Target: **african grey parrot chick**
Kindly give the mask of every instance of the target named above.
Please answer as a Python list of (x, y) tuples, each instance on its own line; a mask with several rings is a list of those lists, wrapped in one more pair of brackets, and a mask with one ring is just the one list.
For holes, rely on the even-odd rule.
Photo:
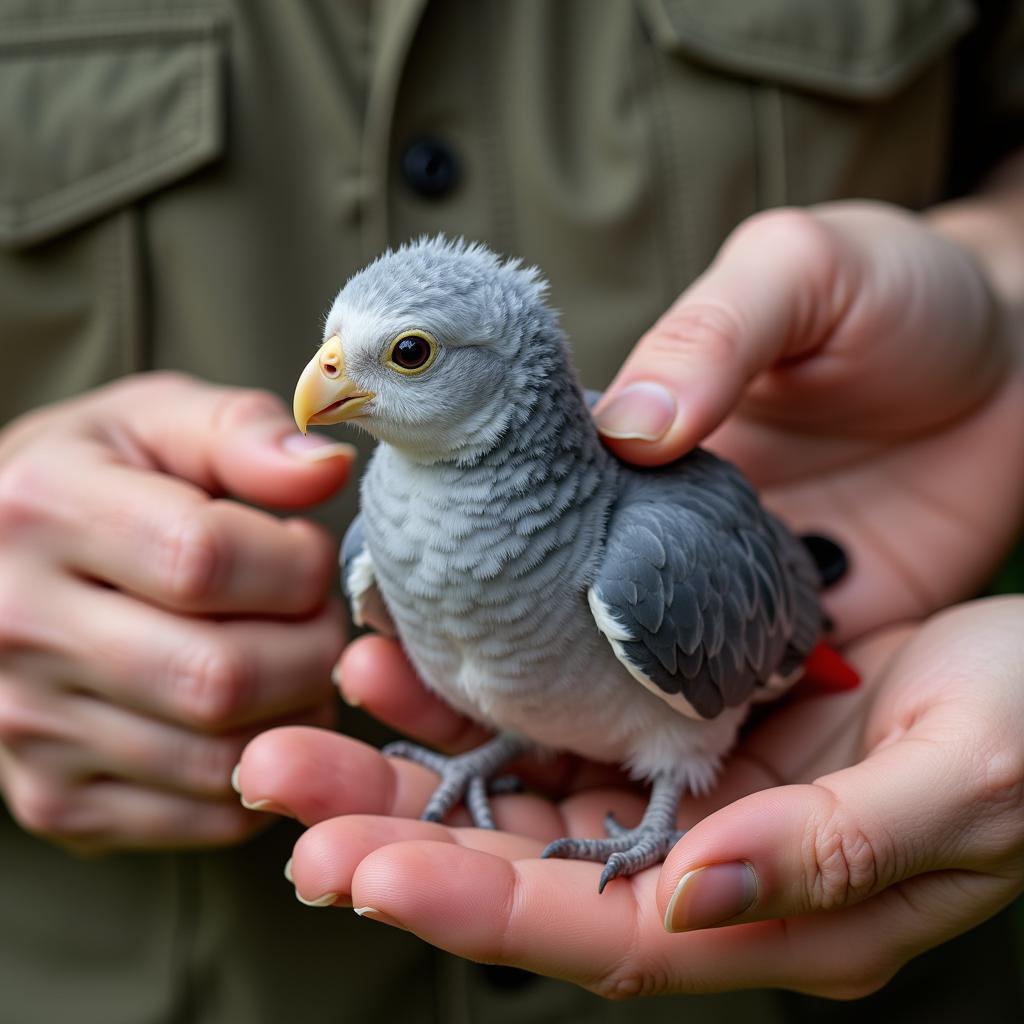
[(343, 582), (356, 622), (398, 637), (425, 684), (466, 715), (496, 731), (498, 737), (471, 753), (449, 758), (405, 742), (387, 749), (436, 769), (442, 779), (423, 816), (438, 821), (463, 798), (478, 826), (495, 827), (487, 799), (488, 783), (506, 762), (531, 747), (566, 750), (597, 761), (620, 764), (654, 787), (640, 826), (626, 830), (609, 816), (606, 839), (559, 839), (543, 855), (606, 861), (600, 884), (660, 861), (678, 838), (675, 815), (682, 793), (708, 791), (752, 701), (777, 694), (794, 680), (825, 628), (816, 567), (801, 543), (762, 507), (738, 470), (701, 449), (660, 470), (637, 470), (620, 463), (600, 442), (538, 270), (503, 261), (482, 245), (425, 238), (386, 254), (347, 281), (327, 315), (324, 343), (298, 380), (294, 409), (299, 428), (351, 420), (380, 441), (361, 483), (361, 510), (342, 547)]

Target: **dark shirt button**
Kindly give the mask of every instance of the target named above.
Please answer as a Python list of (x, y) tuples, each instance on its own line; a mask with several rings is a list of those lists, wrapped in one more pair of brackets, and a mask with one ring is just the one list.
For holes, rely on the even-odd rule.
[(450, 146), (436, 139), (421, 139), (410, 144), (401, 156), (401, 170), (406, 183), (421, 196), (433, 199), (442, 197), (450, 193), (458, 183), (460, 170), (457, 158)]

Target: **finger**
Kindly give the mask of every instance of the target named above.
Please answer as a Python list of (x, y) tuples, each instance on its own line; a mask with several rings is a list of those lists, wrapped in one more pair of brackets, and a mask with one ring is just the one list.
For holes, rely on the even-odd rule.
[[(420, 839), (381, 846), (360, 862), (352, 877), (350, 897), (365, 917), (403, 927), (434, 945), (469, 959), (507, 964), (566, 979), (612, 996), (640, 995), (627, 978), (616, 976), (618, 967), (640, 952), (653, 958), (661, 947), (664, 964), (669, 945), (657, 932), (653, 914), (645, 910), (644, 894), (653, 897), (653, 879), (648, 871), (645, 878), (598, 895), (592, 865), (570, 861), (527, 858), (510, 860), (503, 854), (455, 844)], [(679, 951), (680, 961), (686, 963), (686, 951)], [(466, 843), (477, 837), (464, 835)]]
[[(324, 819), (304, 833), (296, 845), (292, 868), (294, 880), (304, 900), (316, 901), (329, 891), (343, 898), (350, 892), (352, 874), (362, 859), (381, 846), (418, 839), (453, 843), (513, 860), (539, 857), (545, 845), (564, 836), (595, 836), (603, 834), (605, 816), (611, 811), (620, 822), (638, 821), (644, 804), (632, 790), (608, 788), (581, 793), (557, 806), (533, 796), (507, 798), (494, 802), (500, 828), (496, 830), (457, 827), (410, 819), (347, 813), (336, 807), (343, 816)], [(582, 869), (590, 872), (593, 891), (596, 892), (601, 866), (590, 864)], [(260, 767), (247, 768), (247, 777), (259, 789)], [(265, 788), (281, 785), (268, 773)], [(283, 747), (274, 757), (288, 756)], [(280, 799), (282, 787), (274, 790)], [(402, 770), (400, 761), (394, 769)]]
[(639, 341), (594, 411), (598, 429), (611, 448), (623, 459), (641, 465), (660, 465), (680, 457), (720, 423), (734, 407), (751, 379), (781, 360), (805, 357), (824, 341), (854, 292), (857, 266), (844, 249), (837, 234), (807, 211), (775, 210), (749, 219), (729, 237), (712, 266)]
[(474, 849), (492, 852), (507, 859), (539, 856), (544, 844), (537, 839), (503, 830), (475, 829), (451, 829), (441, 824), (398, 818), (356, 815), (327, 819), (311, 827), (297, 841), (291, 861), (291, 874), (300, 900), (319, 906), (345, 905), (350, 902), (352, 876), (362, 860), (381, 847), (394, 843), (422, 839), (446, 843), (466, 843)]
[(473, 748), (486, 741), (490, 735), (486, 730), (457, 712), (425, 687), (397, 641), (379, 636), (365, 636), (350, 643), (343, 652), (336, 671), (335, 679), (343, 698), (350, 704), (364, 708), (368, 713), (404, 735), (447, 751), (458, 752)]
[(333, 602), (309, 620), (290, 622), (242, 619), (214, 622), (181, 617), (147, 605), (119, 593), (72, 581), (50, 590), (49, 614), (64, 627), (47, 639), (64, 662), (58, 675), (110, 701), (177, 723), (208, 731), (229, 731), (323, 704), (331, 694), (329, 671), (344, 640), (339, 607)]
[[(781, 786), (742, 798), (698, 823), (670, 853), (663, 868), (658, 897), (669, 927), (680, 929), (830, 910), (864, 900), (902, 880), (943, 869), (1005, 872), (1020, 850), (1019, 665), (1021, 602), (1015, 597), (973, 603), (935, 617), (912, 636), (900, 629), (858, 646), (858, 663), (874, 676), (873, 715), (856, 728), (868, 750), (867, 757), (847, 747), (846, 756), (863, 758), (856, 764), (818, 777), (812, 785)], [(830, 727), (826, 717), (818, 728), (800, 707), (785, 710), (791, 735), (814, 735), (806, 754), (827, 765)], [(772, 760), (772, 722), (744, 748)], [(789, 753), (774, 762), (789, 778), (799, 778), (808, 762)], [(845, 741), (837, 735), (829, 745), (841, 749)], [(780, 748), (785, 732), (773, 738)]]
[(334, 570), (336, 545), (326, 532), (302, 520), (282, 521), (266, 513), (230, 501), (210, 500), (205, 492), (183, 480), (115, 463), (95, 444), (69, 442), (34, 468), (29, 494), (38, 511), (40, 536), (51, 555), (80, 573), (134, 593), (162, 606), (198, 613), (245, 613), (308, 614), (324, 600)]
[[(234, 797), (231, 775), (247, 743), (264, 727), (214, 737), (147, 718), (84, 695), (61, 695), (56, 701), (51, 695), (49, 728), (32, 740), (19, 742), (11, 747), (23, 763), (57, 778), (75, 780), (114, 779), (206, 799)], [(290, 717), (289, 724), (329, 729), (334, 723), (334, 706), (326, 704)]]
[(106, 780), (83, 787), (73, 828), (64, 830), (61, 839), (79, 852), (89, 853), (107, 850), (175, 850), (221, 848), (242, 842), (268, 826), (275, 819), (243, 808), (236, 799), (228, 798), (204, 800), (115, 780)]
[[(247, 745), (235, 775), (235, 783), (247, 805), (274, 809), (310, 824), (341, 815), (378, 815), (417, 819), (437, 785), (438, 777), (426, 768), (400, 758), (386, 757), (367, 744), (327, 731), (285, 727), (265, 732)], [(499, 828), (549, 840), (563, 834), (562, 818), (550, 802), (532, 794), (511, 794), (492, 799), (492, 805)], [(469, 822), (465, 811), (452, 815), (454, 822)]]
[(672, 850), (663, 868), (657, 895), (668, 929), (678, 931), (832, 910), (865, 900), (898, 882), (924, 872), (961, 866), (970, 859), (977, 807), (972, 805), (963, 778), (974, 778), (974, 768), (951, 746), (911, 730), (903, 740), (887, 745), (856, 766), (827, 775), (814, 784), (784, 786), (754, 794), (724, 808), (695, 826)]
[(182, 375), (161, 373), (128, 379), (97, 394), (91, 407), (95, 430), (131, 459), (191, 481), (210, 493), (226, 492), (258, 504), (286, 508), (304, 507), (326, 499), (347, 481), (355, 449), (319, 438), (302, 440), (284, 403), (270, 392), (212, 386)]
[(12, 817), (27, 831), (83, 854), (114, 850), (145, 849), (177, 849), (217, 847), (241, 841), (267, 825), (272, 818), (243, 809), (236, 798), (198, 798), (109, 778), (74, 781), (57, 778), (32, 769), (0, 746), (0, 767), (5, 803)]
[(287, 726), (258, 735), (244, 750), (234, 780), (247, 805), (288, 814), (307, 824), (342, 814), (375, 814), (414, 818), (419, 815), (436, 786), (438, 776), (417, 764), (387, 757), (368, 745), (330, 731)]
[[(484, 837), (488, 849), (475, 846), (482, 830), (458, 830), (458, 843), (450, 838), (403, 840), (397, 830), (357, 864), (347, 896), (364, 917), (409, 930), (434, 945), (470, 959), (519, 967), (577, 983), (607, 997), (617, 998), (673, 992), (702, 993), (753, 987), (782, 987), (838, 998), (856, 998), (877, 990), (912, 956), (973, 926), (1013, 897), (1009, 885), (983, 881), (951, 873), (923, 876), (853, 907), (828, 914), (676, 935), (666, 934), (652, 905), (656, 872), (649, 870), (597, 893), (591, 864), (513, 857), (491, 837)], [(341, 882), (321, 864), (330, 851), (324, 844), (317, 864), (297, 854), (292, 867), (304, 898), (316, 899), (315, 892), (324, 884)]]

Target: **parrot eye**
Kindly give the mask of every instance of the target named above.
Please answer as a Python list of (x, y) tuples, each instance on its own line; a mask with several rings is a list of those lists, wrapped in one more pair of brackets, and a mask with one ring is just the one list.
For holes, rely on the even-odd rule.
[(391, 344), (386, 361), (386, 365), (405, 375), (414, 375), (424, 372), (433, 362), (437, 354), (438, 346), (434, 338), (424, 331), (411, 331), (399, 335)]

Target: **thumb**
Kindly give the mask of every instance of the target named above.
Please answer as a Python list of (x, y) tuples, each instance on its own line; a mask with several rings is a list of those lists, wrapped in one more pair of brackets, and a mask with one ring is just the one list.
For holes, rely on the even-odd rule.
[[(340, 488), (348, 478), (355, 455), (355, 448), (319, 435), (300, 435), (283, 401), (271, 392), (248, 389), (217, 387), (183, 375), (158, 373), (132, 378), (114, 385), (119, 398), (114, 423), (144, 457), (169, 473), (192, 482), (213, 494), (226, 492), (253, 503), (281, 508), (300, 508), (324, 500)], [(100, 426), (111, 429), (109, 416), (96, 417)]]
[(921, 873), (964, 865), (970, 857), (972, 802), (960, 794), (962, 775), (944, 744), (906, 738), (881, 749), (860, 764), (825, 777), (810, 785), (788, 785), (752, 794), (714, 813), (687, 833), (666, 858), (658, 884), (658, 904), (666, 929), (672, 932), (794, 916), (839, 908), (863, 901), (891, 885)]
[(753, 377), (782, 360), (806, 356), (823, 342), (843, 313), (846, 297), (856, 290), (845, 284), (856, 268), (837, 232), (811, 212), (784, 208), (750, 217), (731, 234), (711, 266), (640, 340), (595, 409), (597, 429), (620, 458), (639, 465), (659, 465), (679, 458), (715, 428), (730, 412)]

